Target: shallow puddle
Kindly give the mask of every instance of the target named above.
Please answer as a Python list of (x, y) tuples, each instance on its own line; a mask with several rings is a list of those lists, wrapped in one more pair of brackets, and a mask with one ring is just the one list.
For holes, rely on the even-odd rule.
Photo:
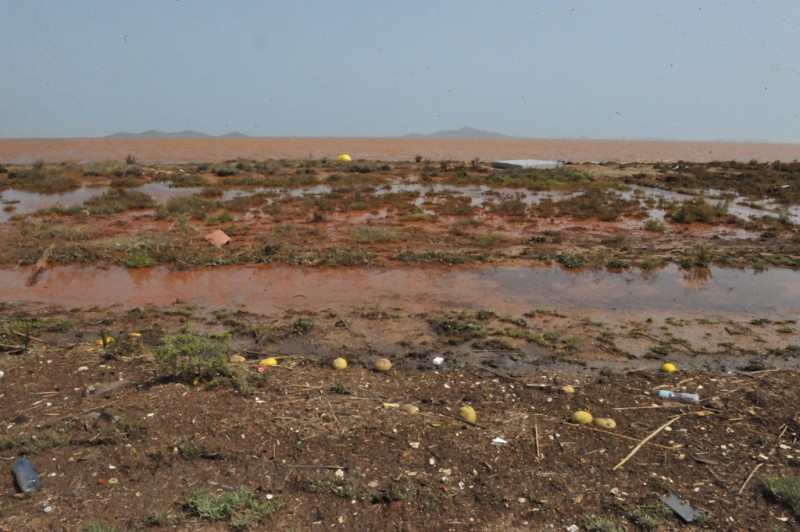
[(751, 271), (718, 269), (684, 272), (673, 266), (657, 271), (631, 271), (616, 273), (598, 270), (577, 273), (556, 268), (531, 268), (515, 267), (456, 269), (450, 268), (328, 269), (324, 268), (308, 269), (282, 266), (230, 267), (176, 271), (165, 268), (137, 269), (68, 266), (49, 269), (42, 273), (34, 286), (25, 285), (32, 269), (0, 270), (0, 297), (7, 302), (35, 302), (69, 308), (120, 305), (126, 308), (149, 305), (194, 305), (208, 310), (239, 309), (265, 314), (289, 310), (313, 311), (364, 306), (397, 307), (407, 310), (430, 310), (454, 308), (486, 308), (501, 312), (526, 312), (537, 308), (562, 309), (646, 310), (741, 313), (763, 316), (794, 318), (800, 309), (800, 272), (778, 269), (755, 274)]
[[(103, 195), (111, 187), (105, 186), (83, 187), (67, 192), (55, 194), (47, 194), (11, 189), (0, 191), (0, 203), (4, 207), (0, 212), (0, 223), (7, 222), (14, 214), (28, 214), (57, 205), (67, 209), (79, 206), (91, 198)], [(147, 194), (159, 203), (163, 203), (175, 197), (186, 196), (198, 193), (203, 189), (199, 187), (172, 187), (166, 182), (155, 182), (128, 189)], [(13, 207), (13, 209), (5, 210), (6, 207)]]

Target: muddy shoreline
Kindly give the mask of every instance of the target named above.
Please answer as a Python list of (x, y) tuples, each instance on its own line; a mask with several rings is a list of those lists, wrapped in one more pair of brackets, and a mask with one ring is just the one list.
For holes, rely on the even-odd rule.
[(0, 163), (31, 164), (36, 161), (84, 163), (123, 159), (132, 153), (143, 163), (216, 162), (234, 158), (310, 159), (335, 158), (338, 154), (347, 153), (355, 159), (390, 161), (409, 161), (418, 155), (431, 160), (469, 161), (477, 158), (485, 161), (509, 159), (547, 159), (575, 162), (622, 162), (683, 161), (706, 162), (720, 160), (751, 161), (790, 161), (800, 159), (800, 144), (623, 140), (522, 139), (427, 139), (405, 138), (333, 138), (141, 139), (0, 139)]

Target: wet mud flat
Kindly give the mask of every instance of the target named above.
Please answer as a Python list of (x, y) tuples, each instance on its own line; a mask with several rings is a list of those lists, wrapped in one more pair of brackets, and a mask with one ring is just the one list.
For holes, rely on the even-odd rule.
[[(6, 218), (0, 225), (0, 395), (0, 448), (7, 463), (26, 454), (42, 477), (42, 488), (30, 497), (14, 498), (12, 484), (1, 490), (0, 529), (167, 529), (290, 528), (500, 530), (578, 527), (583, 530), (648, 529), (794, 529), (799, 521), (777, 483), (797, 478), (798, 302), (795, 166), (761, 163), (568, 165), (562, 172), (496, 173), (481, 161), (338, 162), (233, 159), (214, 164), (144, 165), (130, 160), (84, 165), (9, 165), (0, 176)], [(687, 525), (659, 499), (673, 492), (703, 514)], [(568, 422), (577, 409), (616, 421), (613, 431)], [(661, 389), (698, 394), (698, 403), (674, 402), (653, 395)], [(232, 236), (229, 244), (214, 248), (203, 236), (218, 229)], [(478, 413), (475, 424), (458, 419), (459, 408), (469, 405)], [(392, 360), (388, 374), (372, 369), (378, 358)], [(346, 370), (331, 369), (334, 357), (348, 360)], [(37, 188), (44, 182), (66, 187), (59, 192)], [(675, 373), (660, 370), (665, 361), (678, 367)]]

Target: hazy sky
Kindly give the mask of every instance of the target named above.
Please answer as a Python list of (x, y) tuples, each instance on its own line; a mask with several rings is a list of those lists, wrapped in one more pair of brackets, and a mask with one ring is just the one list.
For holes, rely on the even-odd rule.
[(471, 126), (510, 135), (543, 138), (639, 138), (800, 142), (800, 3), (796, 0), (757, 1), (607, 0), (400, 1), (166, 0), (0, 0), (0, 137), (102, 136), (115, 132), (196, 130), (217, 135), (235, 131), (255, 136), (391, 136)]

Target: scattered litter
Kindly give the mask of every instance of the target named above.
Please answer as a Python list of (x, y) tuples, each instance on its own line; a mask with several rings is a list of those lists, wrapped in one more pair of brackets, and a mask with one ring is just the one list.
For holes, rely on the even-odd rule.
[(660, 497), (661, 501), (672, 509), (684, 523), (690, 523), (702, 518), (703, 514), (695, 510), (689, 505), (680, 499), (676, 494), (671, 492), (672, 493)]
[(5, 374), (4, 371), (0, 370), (0, 378), (3, 378)]
[(676, 392), (668, 390), (657, 390), (652, 393), (659, 398), (682, 402), (687, 403), (698, 403), (700, 400), (700, 396), (697, 394), (681, 392)]
[(418, 449), (420, 445), (420, 442), (409, 442), (409, 446), (415, 449)]
[(12, 473), (14, 477), (15, 486), (19, 492), (29, 494), (37, 491), (41, 484), (40, 478), (27, 458), (23, 457), (14, 462), (11, 468)]
[(86, 371), (89, 369), (87, 365), (86, 367), (85, 365), (77, 368), (77, 371), (81, 372)]
[(217, 247), (221, 247), (230, 242), (230, 238), (223, 230), (217, 230), (205, 235), (205, 238), (208, 242)]
[(508, 444), (507, 440), (504, 439), (500, 437), (494, 437), (491, 443), (493, 445), (500, 446), (504, 446)]
[(48, 514), (52, 512), (52, 507), (50, 506), (46, 506), (43, 508), (43, 512), (47, 514)]
[(443, 364), (444, 360), (444, 358), (442, 357), (436, 357), (434, 358), (433, 358), (432, 362), (434, 366), (440, 366)]

